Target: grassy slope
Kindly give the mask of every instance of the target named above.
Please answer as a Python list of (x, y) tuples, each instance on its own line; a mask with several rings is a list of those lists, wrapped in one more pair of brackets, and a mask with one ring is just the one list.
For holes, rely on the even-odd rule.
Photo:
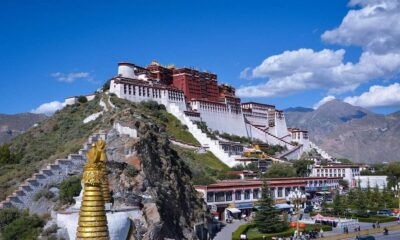
[(225, 172), (230, 169), (228, 166), (223, 163), (210, 152), (202, 154), (195, 153), (193, 150), (186, 149), (178, 146), (171, 146), (178, 154), (189, 166), (193, 174), (193, 183), (198, 185), (207, 184), (214, 182), (220, 178), (225, 178)]
[(174, 138), (182, 142), (183, 142), (197, 146), (200, 146), (200, 143), (195, 139), (191, 133), (184, 129), (184, 127), (179, 120), (174, 117), (173, 115), (168, 113), (167, 116), (168, 122), (166, 125), (166, 130), (169, 135)]
[(199, 142), (195, 139), (191, 133), (187, 131), (187, 127), (181, 124), (181, 122), (171, 114), (164, 109), (153, 109), (149, 108), (149, 106), (144, 103), (133, 103), (126, 100), (120, 99), (114, 96), (110, 99), (116, 106), (122, 109), (129, 108), (133, 109), (138, 112), (142, 113), (142, 117), (146, 118), (150, 118), (152, 121), (158, 125), (164, 125), (166, 129), (168, 136), (182, 142), (190, 144), (197, 146), (201, 146)]
[(100, 123), (100, 118), (87, 124), (83, 124), (82, 120), (93, 113), (102, 110), (98, 103), (99, 99), (94, 100), (83, 104), (68, 106), (54, 114), (52, 117), (42, 122), (36, 127), (30, 129), (25, 133), (15, 138), (11, 143), (11, 149), (13, 153), (17, 154), (18, 163), (5, 165), (0, 167), (0, 201), (17, 188), (18, 184), (36, 172), (42, 167), (58, 158), (65, 158), (70, 153), (77, 152), (88, 137)]

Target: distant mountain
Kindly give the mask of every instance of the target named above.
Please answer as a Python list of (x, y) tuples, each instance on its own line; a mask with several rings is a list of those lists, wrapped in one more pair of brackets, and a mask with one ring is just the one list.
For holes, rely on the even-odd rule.
[(31, 127), (36, 123), (42, 121), (48, 117), (42, 114), (24, 113), (20, 113), (18, 114), (9, 115), (7, 114), (0, 114), (0, 144), (8, 142), (13, 138), (18, 135), (24, 132)]
[(286, 112), (311, 112), (315, 110), (311, 108), (299, 107), (291, 107), (283, 110)]
[(293, 111), (286, 112), (286, 118), (288, 127), (299, 127), (309, 131), (311, 140), (334, 157), (341, 158), (348, 158), (354, 161), (370, 163), (400, 160), (400, 112), (387, 115), (376, 114), (360, 107), (353, 106), (338, 100), (333, 100), (324, 104), (314, 111), (310, 112)]

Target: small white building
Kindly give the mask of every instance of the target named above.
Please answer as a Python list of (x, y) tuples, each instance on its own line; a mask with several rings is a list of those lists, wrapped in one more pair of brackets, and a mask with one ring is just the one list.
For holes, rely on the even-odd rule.
[(332, 164), (330, 165), (315, 165), (312, 167), (310, 176), (315, 177), (341, 177), (345, 180), (352, 186), (349, 187), (354, 187), (353, 183), (353, 179), (360, 176), (360, 167), (357, 165), (350, 165), (336, 164)]
[(371, 188), (375, 188), (376, 186), (381, 190), (382, 190), (387, 187), (387, 176), (356, 176), (353, 180), (353, 181), (352, 185), (357, 187), (358, 186), (359, 186), (364, 189), (368, 187), (368, 184)]

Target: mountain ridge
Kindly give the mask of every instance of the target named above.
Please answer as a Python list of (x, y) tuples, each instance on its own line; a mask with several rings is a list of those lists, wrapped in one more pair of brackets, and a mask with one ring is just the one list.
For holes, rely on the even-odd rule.
[(400, 160), (400, 150), (398, 142), (400, 134), (400, 113), (385, 115), (377, 114), (361, 107), (351, 105), (339, 100), (333, 100), (324, 104), (312, 112), (286, 112), (286, 118), (288, 127), (298, 126), (309, 131), (310, 139), (319, 146), (333, 156), (339, 158), (348, 158), (356, 162), (375, 163)]
[(48, 118), (45, 114), (39, 114), (31, 113), (25, 112), (27, 113), (7, 114), (0, 114), (0, 144), (9, 142), (15, 137), (22, 133), (26, 131), (35, 124)]

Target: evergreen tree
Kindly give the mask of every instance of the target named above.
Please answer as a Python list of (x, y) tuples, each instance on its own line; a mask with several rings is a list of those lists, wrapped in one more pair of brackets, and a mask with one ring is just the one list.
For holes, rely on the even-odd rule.
[(341, 196), (340, 195), (338, 190), (337, 189), (333, 200), (333, 210), (335, 215), (339, 215), (342, 214), (343, 210), (343, 201)]
[(286, 221), (282, 219), (279, 213), (279, 210), (275, 207), (274, 203), (274, 199), (267, 185), (266, 181), (264, 181), (263, 186), (261, 192), (261, 199), (257, 203), (258, 207), (259, 207), (255, 217), (254, 222), (260, 232), (265, 233), (275, 233), (280, 232), (287, 229), (288, 225)]
[(358, 184), (358, 186), (356, 190), (356, 194), (355, 207), (357, 216), (361, 217), (365, 217), (368, 216), (367, 211), (367, 203), (368, 199), (366, 198), (366, 194), (361, 188), (360, 184)]
[(371, 210), (378, 210), (384, 208), (384, 203), (382, 197), (382, 195), (380, 191), (378, 186), (376, 185), (373, 190), (371, 194), (371, 202), (373, 203), (372, 206)]

